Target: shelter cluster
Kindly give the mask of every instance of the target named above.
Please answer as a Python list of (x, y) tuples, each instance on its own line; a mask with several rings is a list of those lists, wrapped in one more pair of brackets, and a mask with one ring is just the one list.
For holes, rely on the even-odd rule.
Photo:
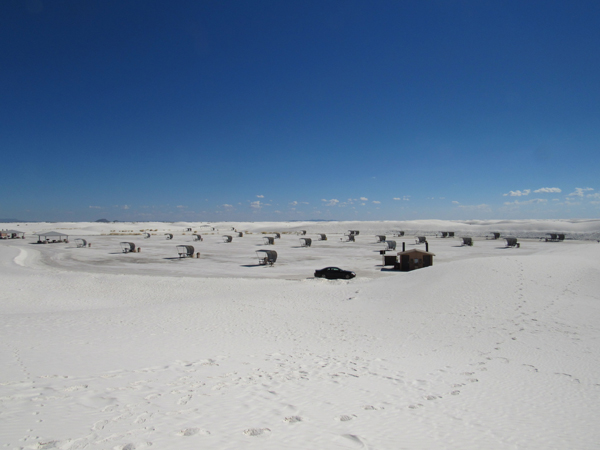
[[(388, 235), (395, 238), (406, 236), (404, 231), (389, 231), (385, 234), (375, 234), (374, 244), (383, 244), (384, 248), (379, 250), (382, 260), (382, 267), (392, 267), (384, 270), (395, 270), (405, 272), (432, 266), (436, 255), (429, 251), (429, 243), (428, 238), (449, 239), (460, 238), (460, 247), (473, 247), (476, 241), (473, 236), (458, 236), (452, 231), (443, 231), (415, 236), (413, 245), (419, 247), (423, 244), (424, 248), (407, 248), (407, 242), (403, 240), (389, 239)], [(307, 230), (300, 230), (296, 232), (299, 245), (293, 248), (301, 248), (310, 249), (315, 243), (322, 242), (325, 247), (330, 247), (337, 244), (329, 244), (327, 233), (314, 233), (312, 237), (307, 236)], [(37, 238), (37, 244), (43, 244), (70, 243), (68, 234), (55, 231), (33, 233)], [(278, 252), (272, 249), (263, 248), (255, 250), (257, 266), (274, 266), (278, 261)], [(190, 258), (200, 259), (202, 253), (189, 243), (177, 243), (175, 247), (179, 259)], [(277, 242), (284, 242), (281, 231), (262, 232), (263, 246), (275, 246)], [(232, 228), (225, 230), (228, 234), (221, 234), (217, 231), (223, 244), (233, 244), (236, 239), (245, 238), (245, 233)], [(371, 238), (362, 236), (359, 230), (349, 230), (339, 239), (343, 242), (356, 242), (359, 235), (362, 242)], [(122, 253), (128, 254), (141, 253), (141, 248), (134, 242), (127, 241), (120, 243)], [(18, 230), (1, 230), (0, 239), (25, 239), (25, 233)], [(540, 241), (551, 242), (561, 242), (565, 240), (565, 233), (549, 233), (545, 236), (539, 237)], [(504, 239), (506, 248), (520, 248), (521, 244), (516, 237), (507, 235)], [(195, 245), (201, 245), (205, 238), (199, 233), (188, 228), (192, 233), (191, 238)], [(93, 245), (84, 238), (76, 238), (75, 243), (77, 248), (89, 248)], [(501, 238), (501, 232), (493, 232), (480, 239), (497, 240)], [(175, 239), (173, 232), (165, 232), (162, 239), (170, 241)], [(143, 233), (143, 239), (150, 239), (153, 235), (147, 231)], [(396, 252), (398, 244), (401, 244), (401, 250)], [(208, 234), (216, 234), (204, 229)], [(139, 261), (138, 257), (133, 261)], [(215, 231), (213, 227), (210, 231)]]

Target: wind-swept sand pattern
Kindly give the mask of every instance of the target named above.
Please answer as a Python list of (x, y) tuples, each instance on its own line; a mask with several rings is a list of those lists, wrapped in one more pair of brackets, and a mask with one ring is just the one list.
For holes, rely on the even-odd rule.
[[(409, 273), (383, 272), (373, 235), (386, 230), (374, 230), (360, 235), (356, 247), (333, 241), (327, 248), (295, 249), (298, 236), (284, 235), (276, 245), (285, 255), (302, 255), (275, 268), (243, 267), (241, 259), (233, 264), (224, 258), (176, 261), (163, 259), (183, 237), (175, 235), (174, 241), (142, 241), (140, 255), (110, 255), (122, 237), (96, 236), (90, 249), (74, 249), (74, 244), (33, 245), (31, 240), (0, 242), (1, 313), (0, 444), (7, 448), (48, 449), (238, 448), (273, 449), (289, 448), (532, 449), (598, 448), (600, 434), (595, 423), (600, 415), (600, 244), (594, 241), (540, 242), (526, 239), (521, 249), (502, 249), (502, 242), (478, 240), (473, 248), (458, 247), (459, 240), (429, 239), (437, 256), (433, 267)], [(313, 280), (311, 272), (329, 258), (359, 274), (352, 281)], [(250, 234), (236, 249), (251, 252), (262, 235)], [(196, 247), (229, 248), (239, 241), (221, 245), (207, 239)], [(589, 223), (574, 225), (591, 237), (599, 228)], [(208, 262), (231, 271), (215, 277)], [(431, 228), (449, 229), (453, 224), (432, 223)], [(123, 258), (153, 256), (135, 263)], [(323, 229), (323, 224), (312, 224), (309, 233)]]

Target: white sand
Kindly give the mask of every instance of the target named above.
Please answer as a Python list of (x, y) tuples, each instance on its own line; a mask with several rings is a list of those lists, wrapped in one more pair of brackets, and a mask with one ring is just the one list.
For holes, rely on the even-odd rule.
[[(3, 227), (27, 231), (27, 239), (0, 241), (0, 341), (0, 446), (12, 449), (210, 449), (345, 449), (600, 449), (600, 379), (600, 243), (600, 221), (581, 221), (248, 223), (210, 224), (216, 231), (191, 223), (83, 224), (12, 224)], [(393, 230), (408, 230), (411, 234), (394, 240), (414, 249), (413, 234), (449, 231), (476, 237), (475, 247), (459, 247), (459, 239), (428, 238), (435, 266), (408, 273), (383, 270), (374, 234), (386, 234)], [(263, 246), (261, 231), (290, 231), (327, 232), (330, 240), (299, 249), (298, 235), (284, 234), (274, 247)], [(358, 272), (352, 281), (330, 281), (311, 278), (314, 269), (334, 264)], [(73, 232), (69, 244), (36, 245), (31, 231)], [(481, 238), (492, 231), (520, 236), (521, 249), (503, 249), (504, 242)], [(280, 258), (275, 267), (256, 266), (255, 249), (277, 249)], [(176, 244), (192, 244), (203, 254), (200, 259), (177, 260)], [(549, 232), (567, 232), (568, 241), (548, 244), (535, 238)], [(220, 237), (229, 227), (252, 233), (225, 245)], [(130, 240), (143, 248), (140, 254), (122, 254), (118, 244)], [(149, 240), (138, 235), (108, 236), (113, 231), (141, 233), (142, 229), (158, 230)], [(339, 240), (347, 229), (362, 230), (355, 244)], [(204, 243), (193, 242), (187, 226), (205, 235)], [(85, 237), (93, 247), (75, 249), (74, 238)], [(164, 240), (165, 232), (174, 232), (173, 241)]]

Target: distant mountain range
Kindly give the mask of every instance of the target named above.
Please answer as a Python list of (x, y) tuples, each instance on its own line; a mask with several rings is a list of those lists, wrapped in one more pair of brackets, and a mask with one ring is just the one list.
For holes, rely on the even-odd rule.
[(0, 219), (0, 223), (18, 223), (29, 222), (33, 222), (35, 221), (30, 221), (15, 219)]

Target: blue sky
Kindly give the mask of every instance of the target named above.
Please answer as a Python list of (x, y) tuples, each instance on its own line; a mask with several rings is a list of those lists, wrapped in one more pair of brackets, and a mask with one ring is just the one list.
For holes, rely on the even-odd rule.
[(33, 220), (155, 220), (178, 221), (339, 219), (343, 220), (593, 218), (600, 217), (600, 1), (350, 1), (128, 1), (30, 0), (0, 2), (0, 188), (0, 217)]

